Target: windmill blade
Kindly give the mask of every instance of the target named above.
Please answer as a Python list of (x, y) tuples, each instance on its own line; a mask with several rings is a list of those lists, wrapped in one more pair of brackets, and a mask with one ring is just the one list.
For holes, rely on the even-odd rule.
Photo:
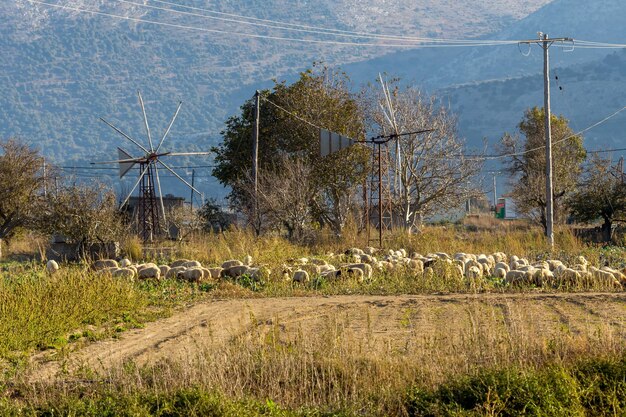
[(210, 155), (213, 153), (211, 152), (169, 152), (162, 155), (167, 156), (186, 156), (205, 155)]
[(101, 161), (93, 162), (89, 163), (92, 165), (105, 164), (111, 164), (132, 163), (136, 163), (145, 162), (147, 158), (130, 158), (128, 159), (122, 159), (106, 161)]
[(163, 226), (167, 225), (166, 224), (165, 209), (163, 201), (163, 197), (161, 189), (159, 174), (157, 164), (154, 164), (157, 187), (159, 195), (159, 199), (161, 208), (163, 222)]
[(154, 152), (154, 149), (152, 141), (150, 129), (148, 123), (147, 117), (143, 100), (140, 91), (137, 91), (138, 96), (144, 119), (144, 122), (147, 134), (150, 147), (150, 152)]
[[(134, 165), (135, 165), (136, 161), (130, 161), (126, 162), (119, 162), (119, 177), (122, 178), (131, 170)], [(125, 158), (131, 159), (132, 157), (125, 151), (122, 148), (118, 147), (118, 155), (121, 161)]]
[(128, 135), (101, 117), (100, 120), (107, 124), (109, 126), (117, 132), (137, 146), (142, 150), (147, 153), (151, 153), (150, 151), (133, 139)]
[(162, 138), (155, 151), (156, 154), (159, 150), (170, 131), (171, 128), (178, 115), (182, 105), (182, 101), (180, 101), (178, 105), (177, 109), (165, 133)]
[(397, 135), (399, 133), (397, 125), (395, 118), (395, 113), (392, 106), (391, 97), (388, 90), (387, 86), (382, 77), (382, 74), (379, 73), (379, 80), (381, 84), (385, 98), (389, 113), (387, 117), (391, 124), (391, 125)]
[(139, 178), (130, 192), (123, 202), (120, 206), (120, 208), (124, 207), (137, 187), (138, 187), (145, 174), (147, 171), (147, 169), (143, 169), (143, 170), (140, 175)]
[(159, 163), (169, 171), (181, 181), (191, 189), (199, 195), (201, 195), (201, 193), (185, 180), (173, 170), (166, 164), (159, 159), (157, 159), (158, 164)]

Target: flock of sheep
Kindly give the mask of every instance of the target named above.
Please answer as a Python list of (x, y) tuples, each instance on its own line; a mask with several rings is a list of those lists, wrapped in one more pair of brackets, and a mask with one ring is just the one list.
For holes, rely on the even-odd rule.
[[(245, 276), (254, 280), (280, 279), (297, 283), (305, 283), (316, 277), (334, 280), (349, 278), (362, 282), (371, 280), (373, 274), (387, 271), (399, 271), (417, 278), (439, 278), (464, 284), (476, 288), (488, 278), (495, 279), (512, 286), (548, 286), (556, 288), (563, 286), (578, 286), (622, 289), (626, 284), (626, 276), (623, 271), (605, 266), (599, 268), (592, 265), (582, 256), (577, 257), (575, 263), (569, 266), (558, 260), (542, 260), (534, 262), (499, 252), (488, 255), (460, 253), (452, 255), (441, 253), (422, 255), (415, 253), (409, 255), (405, 249), (382, 251), (369, 247), (364, 249), (352, 248), (341, 254), (330, 254), (323, 258), (306, 258), (292, 259), (273, 271), (265, 265), (255, 265), (251, 256), (247, 256), (242, 260), (227, 260), (219, 266), (205, 267), (198, 261), (183, 259), (164, 265), (149, 263), (136, 264), (127, 259), (119, 261), (108, 259), (95, 261), (91, 267), (98, 273), (129, 279), (180, 279), (192, 282), (214, 281), (221, 279), (235, 279)], [(60, 269), (56, 261), (48, 261), (46, 268), (50, 274)]]

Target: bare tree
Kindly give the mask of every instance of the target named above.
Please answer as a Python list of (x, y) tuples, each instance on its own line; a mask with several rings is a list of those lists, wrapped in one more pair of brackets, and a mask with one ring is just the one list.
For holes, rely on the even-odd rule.
[(408, 133), (428, 129), (433, 130), (425, 133), (398, 137), (388, 142), (391, 158), (392, 191), (395, 211), (400, 213), (403, 226), (410, 232), (421, 228), (423, 220), (427, 217), (459, 207), (466, 200), (477, 193), (476, 187), (471, 187), (482, 166), (480, 159), (469, 159), (464, 156), (465, 150), (464, 141), (458, 136), (455, 117), (448, 112), (446, 108), (440, 106), (434, 96), (426, 96), (417, 89), (411, 87), (401, 90), (395, 87), (387, 100), (379, 89), (372, 89), (368, 95), (368, 120), (373, 130), (385, 135), (396, 133)]
[[(306, 231), (312, 221), (312, 202), (316, 193), (312, 179), (312, 168), (300, 158), (294, 157), (282, 157), (273, 169), (260, 171), (258, 175), (258, 213), (266, 229), (278, 229), (285, 228), (290, 239), (298, 240), (304, 237)], [(250, 200), (254, 202), (254, 190), (251, 179), (245, 179), (242, 189), (249, 194)]]
[(43, 203), (41, 211), (34, 220), (34, 226), (42, 232), (52, 234), (61, 234), (76, 243), (110, 242), (119, 239), (123, 231), (120, 214), (117, 209), (116, 197), (113, 191), (101, 184), (82, 184), (78, 185), (63, 185), (56, 193), (50, 193)]
[(10, 238), (18, 227), (24, 226), (29, 223), (38, 207), (38, 200), (42, 194), (44, 179), (42, 172), (42, 166), (43, 160), (39, 153), (15, 139), (10, 139), (0, 142), (0, 149), (2, 153), (0, 157), (0, 240), (5, 240)]

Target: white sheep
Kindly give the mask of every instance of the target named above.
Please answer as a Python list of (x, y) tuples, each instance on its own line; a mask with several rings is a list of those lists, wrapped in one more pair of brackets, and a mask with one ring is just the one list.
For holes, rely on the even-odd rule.
[(117, 268), (119, 267), (118, 262), (112, 259), (103, 259), (101, 260), (97, 260), (93, 265), (93, 269), (97, 271), (102, 270), (106, 268), (110, 268), (113, 267)]
[(224, 270), (228, 269), (234, 266), (242, 266), (243, 264), (241, 261), (232, 259), (234, 260), (228, 260), (222, 263), (221, 268)]
[(309, 275), (306, 271), (302, 270), (297, 270), (293, 272), (292, 280), (293, 282), (304, 283), (309, 281)]
[(59, 270), (59, 266), (58, 263), (54, 260), (48, 260), (46, 264), (46, 269), (47, 273), (51, 275), (55, 273)]
[(160, 278), (160, 271), (159, 267), (153, 264), (149, 266), (144, 266), (143, 268), (139, 269), (137, 274), (139, 279), (155, 279), (159, 280)]
[(164, 277), (168, 279), (173, 279), (178, 277), (178, 274), (188, 269), (181, 265), (177, 266), (175, 266), (169, 269)]
[(119, 267), (121, 268), (125, 268), (131, 265), (132, 265), (132, 263), (129, 259), (125, 258), (119, 262)]
[(121, 278), (125, 278), (131, 280), (135, 278), (136, 273), (133, 269), (127, 268), (118, 268), (112, 272), (112, 276)]
[(181, 266), (182, 266), (186, 263), (191, 261), (187, 259), (180, 259), (173, 262), (169, 265), (171, 268), (175, 268)]
[(198, 267), (193, 267), (188, 269), (187, 269), (178, 273), (178, 278), (183, 279), (190, 282), (199, 282), (203, 279), (204, 273), (202, 269)]

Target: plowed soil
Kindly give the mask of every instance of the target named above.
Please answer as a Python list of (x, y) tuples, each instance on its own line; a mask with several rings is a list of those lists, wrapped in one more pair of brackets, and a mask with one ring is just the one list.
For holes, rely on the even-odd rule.
[(571, 337), (591, 335), (601, 329), (612, 334), (612, 339), (626, 343), (626, 293), (568, 293), (564, 294), (515, 294), (364, 296), (344, 296), (293, 298), (241, 299), (203, 302), (187, 308), (168, 318), (146, 324), (144, 328), (125, 332), (117, 339), (97, 342), (71, 353), (68, 358), (61, 361), (45, 361), (46, 354), (35, 357), (31, 379), (35, 381), (53, 380), (82, 367), (101, 373), (130, 360), (142, 365), (166, 358), (172, 359), (189, 357), (195, 350), (225, 346), (230, 340), (247, 332), (280, 327), (280, 331), (287, 334), (296, 330), (307, 337), (315, 337), (339, 317), (344, 327), (357, 337), (367, 341), (369, 353), (378, 349), (389, 352), (390, 346), (400, 349), (425, 352), (436, 343), (455, 344), (458, 337), (480, 337), (482, 330), (496, 330), (491, 334), (502, 334), (502, 338), (537, 338), (546, 340), (566, 334)]

